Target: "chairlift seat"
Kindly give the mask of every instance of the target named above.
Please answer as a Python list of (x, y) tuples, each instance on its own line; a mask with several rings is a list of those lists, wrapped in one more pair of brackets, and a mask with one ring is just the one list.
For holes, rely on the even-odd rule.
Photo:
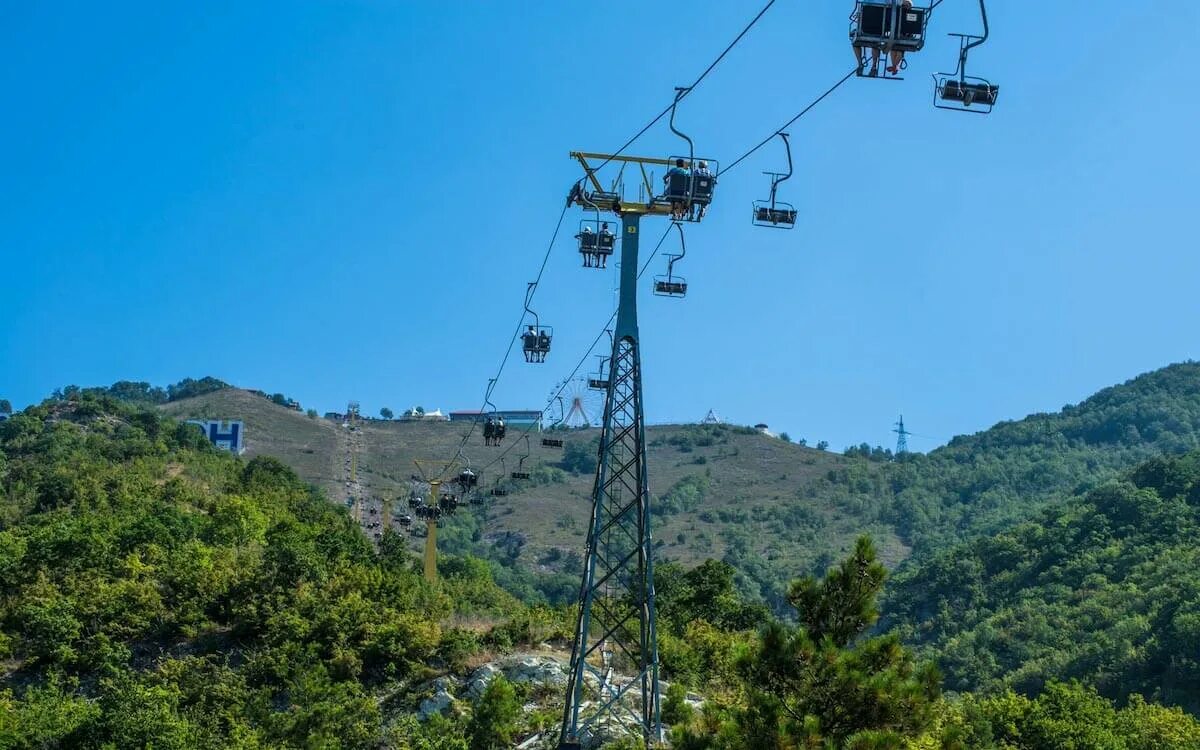
[(776, 228), (793, 228), (797, 218), (797, 211), (788, 203), (776, 202), (772, 208), (770, 202), (756, 202), (754, 205), (753, 220), (754, 225)]
[(542, 438), (541, 443), (543, 447), (559, 448), (563, 448), (563, 440), (555, 438)]
[(670, 200), (687, 200), (691, 186), (692, 177), (689, 172), (674, 171), (667, 174), (666, 187), (663, 198)]
[(616, 192), (604, 191), (597, 191), (587, 194), (587, 201), (599, 207), (607, 209), (620, 201), (620, 197)]
[(597, 236), (598, 241), (596, 249), (600, 254), (613, 254), (615, 246), (615, 236), (610, 232), (605, 232), (601, 231)]
[(609, 383), (609, 381), (605, 379), (589, 378), (588, 383), (588, 388), (595, 390), (602, 390), (607, 391)]
[(656, 277), (654, 284), (654, 293), (659, 296), (682, 297), (686, 295), (687, 289), (687, 284), (686, 280), (676, 277), (672, 278), (664, 277)]
[(500, 497), (507, 496), (508, 492), (506, 489), (497, 487), (491, 490), (491, 495), (493, 496)]
[(716, 183), (716, 178), (711, 175), (696, 176), (694, 179), (694, 189), (692, 199), (694, 203), (707, 206), (711, 203), (713, 191)]
[(581, 232), (579, 236), (578, 235), (579, 241), (580, 249), (593, 252), (598, 248), (598, 239), (596, 234), (591, 232)]
[[(937, 93), (943, 101), (961, 104), (963, 109), (978, 105), (989, 110), (994, 106), (998, 97), (999, 87), (981, 79), (968, 79), (964, 81), (953, 78), (939, 79)], [(956, 109), (961, 107), (950, 107)]]
[(928, 14), (928, 9), (914, 6), (899, 9), (899, 29), (897, 34), (893, 36), (893, 20), (894, 5), (889, 2), (860, 2), (856, 14), (859, 22), (852, 28), (851, 40), (856, 47), (889, 48), (897, 51), (916, 52), (923, 48), (925, 39)]
[(513, 471), (510, 475), (512, 479), (517, 480), (530, 480), (530, 473), (522, 471)]

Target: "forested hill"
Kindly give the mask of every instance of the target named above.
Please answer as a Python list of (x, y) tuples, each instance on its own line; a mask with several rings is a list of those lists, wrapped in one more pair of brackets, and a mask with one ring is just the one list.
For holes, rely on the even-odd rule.
[[(1115, 477), (1154, 455), (1175, 454), (1200, 446), (1200, 363), (1181, 363), (1148, 373), (1052, 414), (1037, 414), (959, 438), (927, 455), (909, 455), (897, 461), (887, 451), (853, 448), (844, 455), (803, 447), (745, 429), (723, 425), (653, 426), (646, 431), (659, 558), (692, 565), (712, 557), (733, 564), (742, 590), (765, 599), (783, 613), (787, 581), (800, 574), (820, 571), (850, 548), (857, 533), (871, 533), (889, 567), (902, 564), (912, 547), (929, 552), (1034, 517), (1050, 504)], [(577, 590), (598, 430), (563, 432), (567, 450), (547, 449), (534, 439), (524, 462), (533, 480), (508, 484), (509, 494), (450, 521), (443, 535), (444, 549), (486, 557), (506, 570), (539, 571), (529, 582), (554, 601), (563, 601)], [(333, 501), (346, 502), (348, 470), (344, 430), (327, 420), (310, 418), (246, 391), (223, 389), (161, 405), (164, 412), (177, 417), (232, 417), (246, 420), (250, 455), (272, 455), (288, 463), (303, 478), (325, 489)], [(358, 478), (368, 496), (388, 498), (406, 494), (413, 458), (454, 455), (465, 431), (461, 424), (409, 423), (374, 420), (360, 425), (361, 446), (356, 457)], [(478, 435), (466, 447), (476, 465), (487, 465), (500, 450), (484, 447)], [(509, 448), (508, 463), (486, 472), (485, 483), (493, 484), (497, 469), (512, 469), (525, 448)], [(531, 591), (497, 568), (506, 585), (528, 599)]]
[(1111, 481), (996, 536), (977, 539), (936, 555), (917, 569), (904, 572), (894, 582), (885, 608), (900, 633), (941, 664), (948, 688), (961, 691), (1009, 687), (1034, 694), (1049, 680), (1081, 679), (1115, 700), (1136, 693), (1200, 713), (1200, 498), (1200, 451), (1185, 456), (1151, 459), (1120, 480)]
[(886, 518), (894, 524), (899, 534), (920, 550), (929, 551), (977, 533), (995, 531), (1032, 516), (1042, 507), (1070, 491), (1085, 491), (1149, 458), (1160, 455), (1177, 455), (1200, 447), (1200, 363), (1188, 362), (1166, 367), (1103, 390), (1084, 401), (1054, 414), (1034, 414), (1018, 421), (1001, 423), (983, 432), (953, 439), (947, 446), (889, 467), (894, 497)]
[[(528, 608), (498, 588), (483, 561), (448, 554), (439, 562), (439, 583), (428, 585), (398, 538), (389, 531), (372, 547), (347, 515), (274, 457), (238, 458), (212, 448), (197, 429), (98, 393), (81, 392), (28, 409), (0, 424), (0, 748), (162, 748), (342, 748), (358, 750), (494, 750), (532, 741), (537, 750), (555, 748), (565, 682), (563, 663), (574, 617), (572, 608)], [(866, 632), (878, 615), (874, 600), (887, 575), (869, 538), (824, 577), (797, 580), (788, 588), (791, 623), (779, 622), (735, 592), (733, 568), (715, 560), (691, 569), (665, 563), (656, 569), (662, 673), (669, 682), (661, 711), (677, 748), (713, 750), (814, 747), (993, 750), (1067, 748), (1195, 750), (1200, 744), (1200, 724), (1182, 712), (1134, 699), (1120, 708), (1081, 685), (1048, 684), (1042, 694), (942, 698), (936, 679), (894, 636)], [(1195, 459), (1133, 477), (1136, 486), (1159, 488), (1112, 516), (1114, 533), (1147, 517), (1146, 535), (1174, 526), (1187, 535), (1185, 511), (1195, 511)], [(1174, 638), (1152, 652), (1190, 669), (1197, 626), (1185, 599), (1169, 615)], [(1095, 544), (1097, 558), (1120, 570), (1121, 553)], [(636, 663), (618, 651), (613, 668), (636, 675)], [(599, 700), (599, 681), (584, 683), (586, 699)], [(601, 750), (627, 750), (639, 744), (617, 739)], [(1177, 691), (1190, 677), (1180, 668), (1171, 674)], [(1179, 562), (1194, 572), (1195, 557)], [(1082, 673), (1101, 680), (1105, 670)]]
[(387, 718), (406, 714), (398, 687), (429, 675), (431, 663), (452, 664), (481, 646), (478, 636), (448, 626), (459, 615), (484, 623), (524, 609), (492, 583), (485, 566), (448, 560), (442, 585), (434, 590), (422, 580), (399, 542), (388, 534), (375, 552), (343, 509), (328, 502), (276, 459), (261, 456), (247, 462), (212, 447), (197, 429), (94, 393), (29, 408), (0, 425), (0, 747), (159, 748), (378, 747), (389, 731), (403, 739), (412, 727)]

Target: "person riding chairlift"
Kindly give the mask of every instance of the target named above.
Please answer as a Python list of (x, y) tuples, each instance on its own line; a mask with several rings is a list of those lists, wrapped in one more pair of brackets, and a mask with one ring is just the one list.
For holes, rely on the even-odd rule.
[[(905, 51), (893, 49), (890, 54), (891, 65), (886, 67), (886, 72), (895, 75), (901, 70), (904, 60)], [(871, 69), (867, 76), (872, 77), (877, 77), (881, 54), (881, 50), (877, 47), (871, 47), (872, 64)], [(857, 75), (863, 75), (862, 71), (865, 66), (864, 48), (854, 43), (852, 47), (858, 66)], [(912, 7), (912, 0), (899, 0), (901, 14)], [(861, 7), (855, 13), (855, 23), (861, 23)], [(895, 0), (892, 0), (890, 4), (895, 4)]]
[[(674, 166), (670, 168), (664, 176), (664, 181), (669, 191), (673, 175), (679, 174), (685, 176), (690, 176), (690, 172), (685, 165), (685, 160), (681, 158), (676, 158)], [(684, 216), (686, 211), (684, 201), (672, 200), (672, 217), (677, 220), (681, 220)]]
[(584, 227), (580, 235), (576, 235), (576, 239), (580, 240), (581, 252), (584, 257), (584, 267), (593, 267), (593, 259), (597, 257), (597, 253), (592, 252), (597, 246), (597, 242), (589, 225)]
[[(904, 50), (893, 49), (890, 54), (891, 61), (892, 65), (887, 68), (887, 72), (896, 76), (903, 67), (905, 54)], [(897, 18), (898, 25), (903, 14), (912, 9), (912, 0), (900, 0), (899, 14)]]
[(538, 338), (537, 330), (534, 326), (530, 325), (523, 336), (523, 348), (527, 362), (532, 362), (536, 361)]
[(612, 251), (614, 244), (614, 237), (608, 226), (608, 222), (602, 222), (599, 233), (598, 243), (597, 247), (601, 251), (597, 253), (597, 258), (600, 268), (606, 268), (607, 257)]

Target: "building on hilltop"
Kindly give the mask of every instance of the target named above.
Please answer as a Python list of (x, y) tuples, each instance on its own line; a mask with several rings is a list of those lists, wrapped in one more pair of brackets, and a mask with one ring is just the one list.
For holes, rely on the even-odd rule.
[(461, 410), (449, 412), (449, 422), (481, 422), (490, 417), (501, 418), (510, 426), (533, 426), (540, 431), (542, 424), (543, 411), (537, 410), (499, 410), (492, 412), (488, 412), (476, 410)]
[(450, 419), (438, 409), (426, 412), (422, 407), (414, 407), (404, 411), (397, 420), (406, 422), (417, 421), (424, 421), (441, 422), (450, 421)]

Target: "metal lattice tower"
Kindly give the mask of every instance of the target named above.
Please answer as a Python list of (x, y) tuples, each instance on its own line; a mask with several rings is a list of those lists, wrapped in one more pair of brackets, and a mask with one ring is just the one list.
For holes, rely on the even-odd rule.
[(621, 277), (620, 296), (611, 360), (580, 600), (559, 748), (578, 748), (591, 729), (606, 721), (634, 719), (648, 745), (662, 741), (651, 536), (645, 447), (639, 339), (636, 305), (640, 211), (622, 211)]
[(897, 433), (896, 456), (908, 453), (907, 441), (907, 437), (912, 434), (905, 429), (904, 420), (901, 414), (899, 420), (895, 425), (893, 432)]

